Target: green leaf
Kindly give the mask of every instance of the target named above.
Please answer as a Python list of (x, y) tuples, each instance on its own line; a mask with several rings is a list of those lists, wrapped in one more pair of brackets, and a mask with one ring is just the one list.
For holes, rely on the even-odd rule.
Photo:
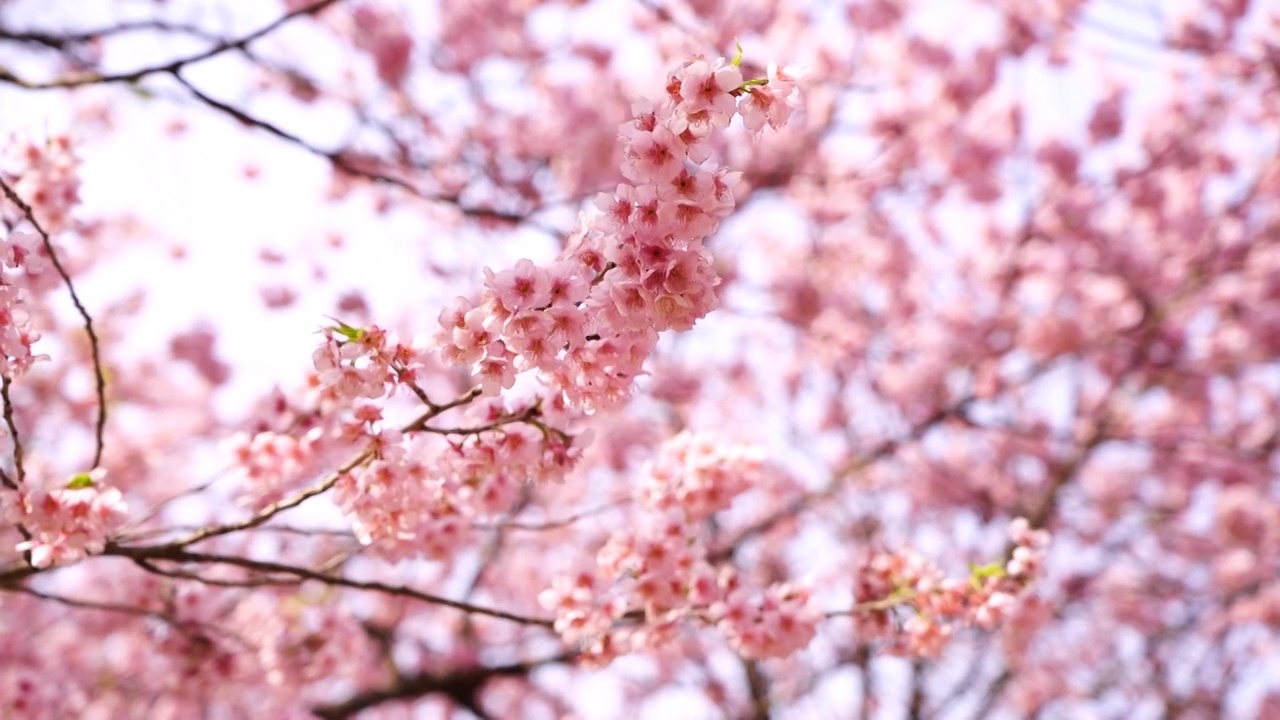
[(66, 485), (67, 489), (81, 489), (90, 488), (95, 486), (95, 482), (89, 473), (85, 472), (81, 472), (74, 475), (70, 478)]
[(335, 318), (330, 318), (339, 324), (325, 328), (339, 334), (353, 342), (358, 342), (363, 338), (365, 331), (361, 328), (357, 328), (349, 325)]
[(980, 588), (983, 580), (994, 577), (997, 578), (1005, 576), (1006, 572), (1003, 562), (996, 561), (985, 565), (970, 564), (971, 577), (970, 578), (970, 584), (976, 588)]
[(732, 65), (736, 67), (740, 66), (743, 58), (744, 51), (739, 41), (735, 37), (735, 45), (736, 51), (734, 56), (731, 61)]

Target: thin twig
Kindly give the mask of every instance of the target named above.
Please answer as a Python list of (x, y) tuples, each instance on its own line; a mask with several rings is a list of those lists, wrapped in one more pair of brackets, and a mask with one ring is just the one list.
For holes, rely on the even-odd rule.
[(295, 586), (301, 585), (305, 579), (296, 576), (286, 577), (259, 577), (233, 580), (210, 577), (193, 572), (169, 568), (162, 568), (154, 563), (142, 558), (133, 558), (134, 563), (147, 572), (165, 577), (192, 581), (204, 585), (227, 588), (249, 588)]
[[(47, 232), (35, 218), (32, 207), (23, 200), (1, 176), (0, 187), (7, 198), (21, 210), (27, 220), (35, 229), (42, 239), (43, 245), (54, 267), (66, 286), (72, 301), (82, 320), (89, 341), (95, 378), (98, 412), (95, 430), (95, 450), (92, 468), (96, 468), (100, 465), (104, 447), (104, 436), (107, 417), (107, 410), (105, 394), (106, 382), (101, 359), (99, 339), (94, 328), (92, 318), (81, 301), (68, 272), (63, 266)], [(17, 470), (21, 481), (22, 469), (20, 465)], [(7, 377), (5, 381), (6, 392), (9, 382)]]
[(0, 69), (0, 80), (31, 90), (62, 89), (98, 84), (134, 83), (150, 75), (165, 73), (175, 74), (183, 68), (215, 57), (230, 50), (238, 50), (274, 31), (281, 26), (299, 16), (316, 14), (339, 0), (320, 0), (313, 4), (287, 13), (259, 29), (237, 38), (224, 40), (201, 52), (161, 64), (147, 67), (124, 73), (113, 74), (81, 73), (43, 82), (34, 82), (23, 80), (4, 69)]
[(478, 717), (485, 717), (476, 700), (476, 695), (489, 680), (502, 677), (517, 677), (527, 675), (531, 671), (542, 666), (573, 661), (574, 655), (566, 653), (542, 659), (499, 666), (464, 668), (445, 674), (422, 673), (417, 675), (403, 677), (397, 676), (391, 686), (360, 691), (344, 702), (312, 708), (312, 713), (325, 720), (340, 720), (357, 715), (363, 711), (387, 702), (417, 698), (438, 693), (461, 705)]
[[(209, 527), (153, 549), (166, 548), (182, 548), (211, 538), (261, 526), (277, 515), (329, 490), (345, 475), (375, 457), (374, 449), (366, 449), (340, 466), (319, 483), (292, 496), (265, 507), (254, 516), (240, 521)], [(428, 421), (451, 409), (469, 403), (480, 395), (482, 389), (477, 386), (467, 393), (444, 405), (436, 405), (402, 428), (402, 432), (420, 431)]]
[(36, 598), (75, 608), (105, 611), (161, 619), (167, 622), (171, 620), (167, 615), (161, 612), (123, 604), (94, 601), (62, 596), (40, 591), (24, 586), (15, 586), (10, 591), (26, 594)]
[(362, 452), (342, 465), (318, 484), (304, 490), (293, 496), (269, 505), (257, 514), (244, 520), (206, 528), (167, 544), (161, 547), (185, 547), (211, 538), (257, 527), (265, 523), (277, 515), (329, 490), (345, 475), (374, 457), (374, 451), (369, 449)]
[(150, 30), (174, 34), (192, 35), (215, 43), (219, 38), (214, 34), (192, 25), (170, 23), (160, 20), (152, 19), (122, 22), (116, 25), (88, 30), (70, 32), (63, 34), (39, 30), (14, 30), (0, 29), (0, 40), (38, 45), (55, 50), (64, 51), (70, 46), (87, 44), (106, 37), (134, 32)]
[[(350, 529), (339, 528), (305, 527), (275, 524), (257, 527), (258, 531), (300, 536), (310, 539), (320, 537), (333, 538), (345, 540), (356, 540), (355, 536)], [(116, 536), (117, 541), (139, 541), (157, 538), (167, 534), (179, 532), (193, 532), (203, 529), (201, 525), (178, 525), (168, 527), (129, 531)]]
[(549, 531), (570, 526), (586, 518), (606, 512), (612, 509), (624, 506), (633, 501), (629, 498), (624, 498), (562, 518), (553, 519), (540, 522), (523, 522), (511, 520), (506, 520), (494, 523), (476, 522), (471, 526), (480, 530), (501, 530), (535, 532)]
[(25, 475), (23, 457), (23, 448), (13, 413), (13, 405), (10, 395), (12, 380), (9, 376), (5, 376), (0, 387), (0, 396), (4, 401), (3, 416), (13, 443), (13, 455), (17, 479), (16, 484), (5, 474), (6, 485), (16, 490), (18, 486), (23, 484)]
[[(465, 205), (457, 194), (432, 194), (421, 189), (408, 180), (362, 166), (352, 154), (342, 151), (329, 151), (316, 146), (296, 135), (230, 104), (212, 97), (195, 86), (178, 71), (174, 71), (172, 75), (178, 83), (204, 104), (229, 116), (244, 125), (259, 129), (328, 161), (340, 172), (351, 176), (394, 187), (422, 200), (447, 203), (457, 208), (463, 215), (479, 219), (515, 224), (531, 222), (529, 215), (513, 212), (506, 212), (495, 209)], [(553, 229), (537, 226), (550, 234), (556, 234)]]
[(404, 586), (368, 581), (360, 581), (332, 575), (317, 570), (268, 561), (209, 553), (197, 553), (166, 547), (144, 548), (130, 548), (116, 546), (107, 548), (105, 554), (132, 558), (146, 569), (172, 575), (182, 572), (155, 567), (154, 561), (169, 561), (187, 563), (222, 564), (274, 575), (290, 575), (301, 579), (318, 581), (326, 584), (410, 598), (467, 612), (506, 620), (522, 624), (550, 627), (554, 624), (550, 619), (531, 617), (435, 595)]
[(423, 425), (420, 430), (425, 432), (443, 435), (474, 435), (495, 430), (507, 425), (529, 421), (539, 416), (541, 410), (535, 405), (519, 413), (502, 417), (492, 422), (483, 425), (471, 427), (440, 428)]

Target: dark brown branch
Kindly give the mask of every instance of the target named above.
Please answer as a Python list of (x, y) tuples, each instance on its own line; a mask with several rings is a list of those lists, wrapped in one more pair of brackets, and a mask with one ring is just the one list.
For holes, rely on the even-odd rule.
[(39, 30), (11, 30), (0, 28), (0, 40), (43, 46), (52, 50), (65, 51), (75, 46), (88, 44), (104, 38), (134, 32), (150, 30), (174, 34), (184, 34), (215, 42), (220, 39), (213, 34), (195, 26), (177, 23), (171, 23), (156, 19), (129, 21), (106, 27), (62, 33)]
[[(255, 515), (243, 520), (205, 528), (166, 544), (150, 548), (154, 550), (182, 548), (211, 538), (261, 526), (277, 515), (329, 490), (346, 474), (375, 457), (373, 449), (367, 449), (346, 462), (320, 482), (288, 498), (283, 499), (264, 508)], [(401, 429), (403, 433), (420, 430), (427, 422), (445, 412), (470, 402), (479, 396), (481, 388), (477, 387), (452, 401), (443, 405), (432, 405), (431, 409)]]
[(537, 418), (540, 414), (540, 408), (535, 405), (519, 413), (504, 416), (492, 422), (483, 425), (471, 427), (440, 428), (423, 425), (420, 430), (424, 432), (443, 435), (474, 435), (499, 429), (504, 426), (527, 421)]
[(28, 563), (5, 570), (0, 570), (0, 588), (12, 587), (29, 577), (51, 568), (38, 568), (32, 567)]
[(491, 667), (470, 668), (442, 674), (424, 673), (412, 676), (398, 678), (389, 687), (364, 690), (340, 703), (313, 708), (312, 713), (325, 720), (340, 720), (351, 717), (362, 711), (387, 702), (413, 699), (435, 694), (441, 694), (480, 717), (487, 717), (483, 712), (478, 701), (478, 694), (490, 680), (503, 677), (522, 677), (538, 667), (572, 661), (573, 656), (568, 653), (542, 659)]
[[(62, 264), (54, 248), (47, 232), (35, 218), (32, 207), (21, 198), (4, 179), (0, 177), (0, 189), (9, 200), (21, 210), (26, 219), (38, 233), (52, 264), (67, 288), (71, 299), (82, 320), (89, 341), (95, 379), (98, 410), (95, 432), (95, 450), (92, 468), (96, 468), (100, 465), (104, 447), (104, 436), (107, 417), (107, 409), (105, 396), (106, 382), (102, 365), (99, 339), (93, 325), (93, 320), (80, 299), (68, 272)], [(20, 465), (17, 469), (20, 482), (22, 478), (22, 469)], [(6, 377), (5, 386), (7, 391), (8, 381)], [(15, 448), (17, 435), (15, 431)]]
[[(16, 481), (8, 473), (0, 470), (0, 481), (3, 485), (11, 490), (18, 490), (23, 482), (24, 476), (23, 449), (13, 413), (13, 404), (10, 394), (12, 379), (6, 376), (0, 385), (0, 397), (4, 400), (3, 417), (13, 442), (13, 455), (17, 477)], [(29, 530), (20, 522), (15, 525), (24, 540), (30, 540), (32, 536)], [(30, 563), (31, 557), (30, 550), (23, 554), (26, 561)]]
[(36, 590), (32, 588), (21, 586), (12, 588), (13, 592), (23, 593), (39, 599), (60, 604), (69, 607), (80, 609), (104, 611), (159, 619), (170, 622), (171, 618), (164, 613), (135, 606), (115, 603), (93, 601), (57, 595)]
[(257, 527), (264, 524), (277, 515), (329, 490), (344, 476), (352, 470), (373, 458), (374, 454), (373, 450), (366, 450), (345, 463), (319, 483), (298, 493), (291, 497), (283, 499), (266, 507), (255, 515), (244, 520), (206, 528), (162, 546), (168, 548), (176, 548), (185, 547), (211, 538)]
[(924, 711), (926, 678), (925, 674), (928, 666), (923, 660), (917, 659), (911, 663), (911, 685), (908, 709), (908, 719), (913, 720), (922, 720), (926, 717)]
[(12, 383), (12, 378), (4, 377), (0, 386), (0, 396), (4, 403), (3, 414), (4, 420), (13, 443), (13, 457), (16, 475), (16, 482), (5, 473), (4, 477), (5, 485), (11, 489), (16, 490), (23, 483), (25, 474), (24, 467), (24, 453), (23, 448), (13, 412), (13, 403), (10, 396), (10, 390)]
[(315, 580), (328, 584), (410, 598), (433, 604), (452, 608), (464, 612), (506, 620), (520, 624), (533, 625), (550, 628), (553, 624), (553, 620), (527, 616), (487, 607), (468, 602), (451, 599), (407, 587), (372, 581), (359, 581), (272, 562), (252, 560), (238, 557), (196, 553), (182, 553), (175, 559), (233, 565), (249, 569), (290, 574), (306, 579)]
[[(173, 572), (157, 567), (156, 561), (227, 565), (274, 576), (271, 582), (278, 582), (277, 578), (282, 575), (321, 582), (329, 585), (376, 592), (413, 599), (462, 611), (528, 625), (552, 627), (552, 620), (521, 615), (440, 596), (407, 587), (378, 582), (354, 580), (303, 567), (263, 560), (208, 553), (195, 553), (172, 547), (152, 547), (134, 548), (112, 545), (106, 548), (103, 554), (130, 558), (149, 571), (173, 574)], [(205, 583), (210, 581), (200, 577)]]
[(751, 699), (751, 706), (746, 717), (752, 720), (770, 720), (772, 715), (769, 682), (757, 661), (746, 659), (742, 660)]
[(224, 40), (201, 52), (158, 65), (151, 66), (124, 73), (106, 75), (94, 73), (85, 73), (59, 78), (46, 82), (33, 82), (22, 79), (0, 68), (0, 80), (31, 90), (70, 88), (99, 84), (134, 83), (150, 75), (167, 73), (174, 74), (184, 68), (218, 56), (228, 51), (244, 49), (249, 44), (269, 34), (295, 18), (306, 15), (313, 15), (338, 2), (338, 0), (319, 0), (313, 4), (287, 13), (259, 29), (237, 38)]
[(152, 574), (171, 578), (187, 580), (203, 585), (227, 588), (255, 588), (271, 586), (277, 587), (301, 585), (304, 579), (297, 577), (255, 577), (247, 579), (230, 579), (210, 577), (194, 572), (171, 568), (164, 568), (145, 559), (136, 557), (132, 560), (140, 568)]
[(526, 214), (501, 211), (497, 209), (465, 205), (457, 194), (433, 194), (422, 190), (409, 181), (380, 171), (361, 166), (351, 154), (343, 151), (330, 151), (319, 148), (298, 136), (230, 104), (214, 98), (196, 87), (178, 71), (173, 71), (172, 76), (197, 99), (206, 105), (229, 116), (244, 125), (261, 130), (328, 161), (340, 172), (350, 176), (394, 187), (422, 200), (447, 203), (456, 207), (463, 215), (481, 220), (497, 221), (514, 224), (526, 222), (530, 219)]
[(311, 144), (305, 140), (271, 123), (251, 115), (241, 109), (212, 97), (196, 87), (176, 70), (172, 76), (198, 100), (212, 108), (230, 116), (241, 124), (261, 130), (303, 149), (312, 154), (325, 159), (342, 172), (354, 176), (393, 186), (417, 196), (423, 196), (422, 192), (405, 180), (355, 166), (346, 154), (339, 151), (326, 151)]

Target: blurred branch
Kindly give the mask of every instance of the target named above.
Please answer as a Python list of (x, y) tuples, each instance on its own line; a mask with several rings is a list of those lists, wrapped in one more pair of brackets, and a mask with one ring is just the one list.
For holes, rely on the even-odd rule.
[[(375, 457), (374, 449), (366, 449), (340, 466), (319, 483), (296, 494), (265, 507), (255, 515), (240, 521), (208, 527), (166, 544), (149, 548), (153, 550), (182, 548), (211, 538), (261, 526), (277, 515), (329, 490), (346, 474)], [(427, 421), (449, 410), (467, 404), (480, 395), (480, 388), (478, 387), (443, 405), (432, 405), (431, 409), (401, 429), (404, 433), (419, 430)], [(120, 546), (110, 542), (108, 548)]]
[(794, 516), (817, 501), (834, 493), (842, 484), (843, 480), (872, 464), (895, 453), (902, 444), (920, 439), (929, 429), (960, 412), (972, 402), (973, 398), (966, 398), (949, 406), (941, 408), (914, 426), (903, 436), (884, 440), (836, 470), (826, 487), (799, 496), (782, 508), (740, 531), (736, 537), (708, 555), (708, 560), (713, 563), (722, 562), (730, 557), (739, 545), (748, 539), (767, 532), (782, 522)]
[(908, 704), (908, 719), (913, 720), (925, 720), (924, 710), (926, 683), (926, 674), (928, 666), (922, 659), (916, 659), (911, 664), (910, 694)]
[(45, 82), (34, 82), (19, 78), (6, 69), (0, 68), (0, 80), (30, 90), (61, 89), (100, 84), (135, 83), (148, 76), (158, 74), (175, 74), (184, 68), (218, 56), (228, 51), (242, 49), (251, 43), (269, 34), (297, 17), (316, 14), (340, 0), (319, 0), (312, 4), (287, 13), (261, 28), (237, 38), (224, 40), (201, 52), (158, 65), (149, 66), (125, 73), (112, 74), (86, 73), (75, 74)]
[(561, 518), (547, 520), (540, 522), (523, 522), (512, 520), (505, 520), (494, 523), (475, 522), (471, 526), (483, 530), (510, 530), (532, 532), (540, 532), (561, 529), (575, 524), (585, 518), (601, 514), (613, 509), (632, 503), (632, 498), (625, 498), (611, 502)]
[(479, 219), (515, 224), (529, 221), (529, 214), (505, 212), (496, 209), (465, 205), (458, 194), (434, 194), (426, 192), (409, 181), (369, 167), (350, 152), (325, 150), (273, 124), (232, 105), (214, 98), (196, 87), (178, 71), (173, 71), (172, 76), (198, 100), (210, 107), (229, 116), (244, 125), (261, 130), (328, 161), (338, 170), (347, 175), (395, 187), (423, 200), (446, 203), (455, 206), (463, 215)]
[(217, 636), (237, 643), (247, 650), (250, 646), (242, 637), (214, 624), (176, 617), (172, 607), (165, 611), (148, 609), (127, 604), (79, 599), (40, 591), (27, 587), (16, 587), (11, 590), (70, 608), (130, 615), (140, 618), (156, 620), (164, 623), (173, 630), (190, 639), (204, 637)]
[(316, 707), (311, 710), (317, 716), (326, 720), (338, 720), (351, 717), (365, 710), (387, 702), (414, 699), (433, 694), (441, 694), (481, 718), (488, 717), (479, 706), (478, 694), (489, 681), (496, 678), (522, 677), (543, 666), (568, 662), (574, 658), (572, 654), (562, 654), (542, 659), (489, 667), (470, 668), (442, 674), (426, 673), (405, 677), (399, 677), (388, 687), (361, 691), (340, 703)]
[(149, 20), (128, 21), (107, 27), (63, 33), (38, 30), (10, 30), (0, 27), (0, 40), (36, 45), (59, 51), (69, 50), (74, 46), (88, 44), (111, 36), (150, 30), (176, 34), (184, 34), (215, 42), (220, 38), (196, 26), (153, 19)]
[(283, 499), (266, 507), (257, 514), (242, 521), (209, 527), (154, 549), (185, 547), (211, 538), (257, 527), (265, 523), (275, 516), (329, 490), (344, 476), (352, 470), (373, 458), (374, 454), (373, 450), (366, 450), (345, 463), (319, 483), (289, 498)]
[(11, 591), (28, 595), (43, 600), (60, 604), (72, 608), (94, 610), (133, 615), (140, 617), (159, 619), (171, 624), (174, 620), (165, 613), (125, 604), (103, 602), (67, 597), (39, 591), (28, 587), (18, 586), (11, 588)]
[[(225, 114), (244, 125), (261, 130), (327, 160), (341, 174), (395, 187), (421, 199), (453, 205), (465, 216), (480, 220), (512, 224), (527, 223), (553, 236), (560, 235), (557, 230), (531, 222), (531, 216), (539, 207), (519, 212), (469, 205), (456, 193), (432, 193), (424, 190), (411, 181), (373, 166), (377, 162), (343, 150), (328, 151), (317, 147), (276, 125), (211, 96), (191, 83), (182, 73), (187, 68), (230, 51), (239, 51), (252, 58), (248, 46), (298, 16), (317, 14), (339, 0), (323, 0), (288, 13), (262, 28), (238, 38), (221, 40), (205, 51), (167, 62), (119, 74), (80, 73), (44, 82), (37, 82), (19, 77), (0, 67), (0, 80), (30, 90), (65, 89), (91, 85), (138, 82), (152, 75), (169, 75), (206, 106)], [(0, 37), (63, 49), (66, 45), (89, 41), (98, 32), (154, 28), (197, 33), (194, 29), (183, 26), (170, 26), (158, 21), (143, 21), (98, 31), (90, 31), (64, 36), (40, 32), (0, 32)]]
[(751, 705), (748, 716), (752, 720), (768, 720), (772, 717), (769, 683), (768, 677), (764, 673), (757, 661), (743, 658), (742, 662), (746, 677), (751, 699)]

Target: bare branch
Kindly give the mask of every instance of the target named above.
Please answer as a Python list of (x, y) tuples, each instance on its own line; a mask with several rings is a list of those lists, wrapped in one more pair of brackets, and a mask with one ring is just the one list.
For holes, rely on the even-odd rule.
[(24, 453), (20, 436), (13, 413), (13, 403), (10, 396), (10, 390), (12, 383), (12, 378), (5, 376), (0, 387), (0, 397), (4, 401), (3, 416), (13, 444), (13, 457), (16, 475), (16, 482), (5, 472), (4, 477), (4, 484), (11, 489), (16, 490), (23, 483), (25, 475), (24, 466)]
[(572, 654), (562, 654), (542, 659), (498, 666), (470, 668), (445, 674), (422, 673), (418, 675), (399, 678), (389, 687), (361, 691), (342, 703), (313, 708), (312, 713), (326, 720), (339, 720), (353, 716), (362, 711), (386, 702), (418, 698), (433, 694), (442, 694), (480, 717), (485, 717), (477, 702), (477, 695), (488, 681), (495, 678), (524, 676), (534, 669), (548, 665), (569, 662), (574, 658)]
[(150, 75), (166, 73), (175, 74), (184, 68), (218, 56), (230, 50), (238, 50), (267, 35), (297, 17), (315, 14), (336, 3), (339, 0), (319, 0), (311, 5), (286, 13), (269, 24), (238, 38), (224, 40), (201, 52), (158, 65), (150, 66), (124, 73), (115, 74), (81, 73), (43, 82), (33, 82), (17, 77), (7, 70), (0, 68), (0, 80), (31, 90), (62, 89), (101, 84), (134, 83)]
[[(39, 234), (51, 262), (66, 286), (72, 301), (82, 320), (89, 341), (95, 379), (98, 411), (95, 432), (95, 450), (92, 467), (96, 468), (100, 465), (104, 448), (104, 436), (107, 417), (107, 409), (105, 396), (106, 382), (101, 359), (100, 342), (93, 325), (93, 320), (80, 299), (68, 272), (62, 264), (47, 232), (35, 217), (31, 206), (22, 199), (4, 179), (0, 176), (0, 189), (9, 200), (21, 210), (26, 219)], [(8, 413), (7, 390), (9, 381), (7, 377), (5, 381), (6, 397), (6, 413)], [(20, 465), (17, 469), (20, 482), (22, 478), (22, 469)], [(12, 425), (9, 430), (14, 431), (15, 445), (17, 436)]]
[[(259, 129), (328, 161), (340, 172), (351, 176), (394, 187), (422, 200), (447, 203), (456, 207), (463, 215), (482, 220), (496, 221), (514, 224), (530, 221), (526, 214), (500, 211), (495, 209), (465, 205), (457, 194), (433, 194), (425, 191), (407, 180), (363, 165), (350, 153), (340, 150), (325, 150), (278, 126), (248, 113), (242, 109), (212, 97), (195, 86), (176, 69), (171, 75), (196, 98), (206, 105), (233, 118), (244, 125)], [(553, 235), (550, 229), (542, 228)]]
[(374, 455), (373, 450), (365, 450), (345, 463), (319, 483), (298, 493), (291, 497), (283, 499), (266, 507), (253, 516), (241, 521), (208, 527), (160, 547), (165, 548), (182, 548), (215, 537), (254, 528), (264, 524), (277, 515), (329, 490), (344, 476), (352, 470), (372, 459)]
[[(346, 474), (374, 458), (375, 454), (372, 449), (367, 449), (345, 463), (319, 483), (288, 498), (283, 499), (264, 508), (252, 517), (240, 521), (209, 527), (153, 549), (168, 548), (182, 548), (211, 538), (261, 526), (277, 515), (329, 490)], [(480, 395), (480, 388), (476, 387), (451, 402), (433, 407), (403, 428), (403, 433), (419, 430), (431, 419), (449, 410), (468, 403)]]
[(211, 33), (192, 25), (168, 22), (156, 19), (129, 21), (106, 27), (61, 33), (38, 30), (15, 30), (0, 29), (0, 40), (37, 45), (64, 52), (73, 46), (89, 44), (103, 38), (135, 32), (151, 30), (174, 34), (184, 34), (215, 42), (220, 39)]
[[(114, 546), (107, 548), (104, 554), (131, 558), (149, 570), (156, 568), (155, 561), (167, 561), (187, 563), (221, 564), (274, 575), (289, 575), (301, 579), (318, 581), (325, 584), (409, 598), (466, 612), (510, 621), (516, 623), (551, 628), (553, 620), (527, 616), (447, 598), (407, 587), (378, 582), (354, 580), (311, 569), (274, 562), (233, 556), (207, 553), (195, 553), (171, 547), (155, 547), (133, 548)], [(217, 582), (200, 576), (192, 576), (204, 582)], [(163, 574), (175, 574), (175, 571), (160, 569)], [(278, 584), (278, 576), (270, 580)]]

